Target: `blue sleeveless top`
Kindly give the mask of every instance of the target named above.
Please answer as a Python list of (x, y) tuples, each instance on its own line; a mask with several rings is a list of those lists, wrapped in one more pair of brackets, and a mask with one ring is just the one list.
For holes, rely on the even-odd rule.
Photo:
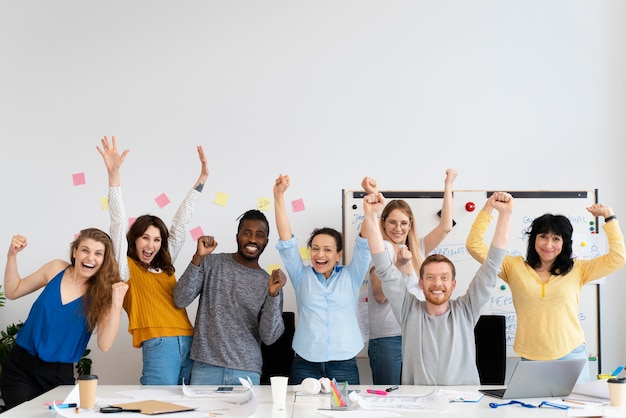
[(92, 334), (88, 331), (83, 302), (84, 297), (80, 297), (64, 305), (62, 303), (60, 289), (62, 279), (65, 269), (54, 277), (45, 287), (32, 306), (26, 321), (18, 333), (16, 339), (16, 343), (34, 356), (47, 362), (74, 363), (80, 361)]

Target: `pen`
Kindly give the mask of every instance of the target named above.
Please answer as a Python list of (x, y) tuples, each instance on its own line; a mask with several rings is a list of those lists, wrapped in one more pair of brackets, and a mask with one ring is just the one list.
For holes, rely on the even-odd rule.
[(397, 385), (395, 385), (390, 387), (384, 390), (387, 392), (390, 392), (398, 389), (400, 387)]
[(379, 395), (386, 395), (389, 393), (385, 390), (379, 390), (369, 389), (368, 388), (367, 393)]
[(562, 399), (563, 402), (565, 402), (577, 404), (582, 405), (586, 405), (586, 403), (581, 401), (579, 401), (568, 399)]
[(67, 403), (65, 404), (59, 404), (51, 405), (50, 404), (49, 409), (53, 410), (55, 405), (56, 405), (57, 408), (76, 408), (78, 404), (74, 403)]
[(617, 376), (623, 371), (624, 367), (622, 366), (618, 366), (611, 374), (611, 375), (616, 377)]

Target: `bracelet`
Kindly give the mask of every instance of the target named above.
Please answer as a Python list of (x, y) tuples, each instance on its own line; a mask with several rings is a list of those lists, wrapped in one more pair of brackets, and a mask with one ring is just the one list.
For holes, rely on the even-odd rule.
[(605, 223), (606, 223), (615, 219), (617, 219), (616, 215), (613, 215), (609, 216), (604, 219)]

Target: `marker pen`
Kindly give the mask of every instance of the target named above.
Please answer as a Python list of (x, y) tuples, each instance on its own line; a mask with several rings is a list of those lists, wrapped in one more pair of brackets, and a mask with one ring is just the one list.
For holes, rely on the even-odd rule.
[(367, 393), (379, 395), (386, 395), (388, 394), (387, 391), (383, 390), (379, 390), (369, 389), (368, 388)]
[(386, 392), (390, 392), (398, 389), (400, 387), (397, 385), (395, 385), (390, 387), (384, 390), (386, 390)]
[[(76, 408), (78, 405), (75, 403), (68, 403), (66, 404), (56, 404), (56, 407), (59, 408)], [(55, 405), (51, 405), (50, 404), (49, 409), (53, 410)]]

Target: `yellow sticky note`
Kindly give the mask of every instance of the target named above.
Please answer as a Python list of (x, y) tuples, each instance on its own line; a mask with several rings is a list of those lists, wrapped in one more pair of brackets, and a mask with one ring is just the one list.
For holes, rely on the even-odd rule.
[(310, 260), (310, 252), (308, 247), (300, 247), (299, 250), (301, 257), (304, 260)]
[(267, 270), (266, 271), (270, 274), (272, 274), (273, 271), (276, 270), (280, 269), (280, 264), (271, 264), (267, 266)]
[(107, 210), (109, 209), (108, 202), (108, 197), (104, 197), (100, 199), (101, 203), (102, 210), (108, 211)]
[(266, 211), (270, 210), (270, 208), (271, 200), (268, 198), (259, 198), (258, 200), (257, 209), (261, 211)]
[(228, 194), (221, 192), (217, 192), (214, 200), (213, 203), (223, 206), (226, 206), (229, 196)]

